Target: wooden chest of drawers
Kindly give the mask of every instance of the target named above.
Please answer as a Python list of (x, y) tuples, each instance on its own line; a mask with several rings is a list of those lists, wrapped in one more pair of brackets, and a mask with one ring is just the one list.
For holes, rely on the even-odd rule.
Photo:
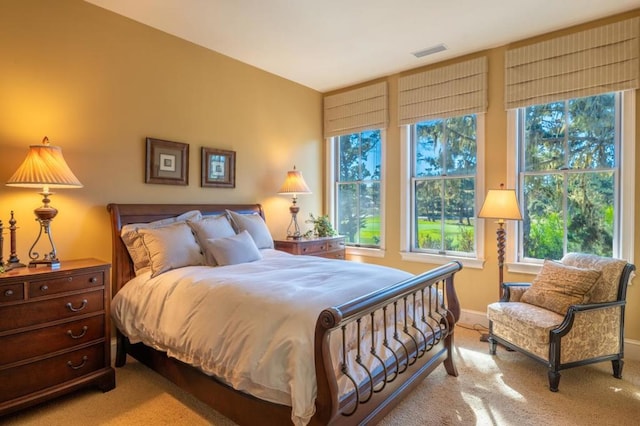
[(327, 237), (311, 239), (287, 240), (275, 240), (274, 245), (275, 249), (298, 255), (309, 255), (337, 259), (345, 259), (345, 240), (343, 236), (337, 236), (335, 237)]
[(105, 392), (115, 388), (115, 374), (110, 365), (110, 332), (109, 309), (110, 296), (109, 287), (109, 264), (92, 259), (62, 262), (61, 267), (55, 271), (45, 267), (16, 269), (0, 275), (0, 416), (86, 386), (95, 385)]

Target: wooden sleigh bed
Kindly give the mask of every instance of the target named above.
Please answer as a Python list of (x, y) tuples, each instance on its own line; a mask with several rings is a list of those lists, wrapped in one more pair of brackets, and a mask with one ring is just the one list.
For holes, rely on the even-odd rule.
[[(442, 266), (368, 294), (324, 309), (317, 318), (313, 348), (317, 393), (315, 401), (315, 413), (308, 424), (315, 425), (342, 424), (347, 425), (376, 423), (425, 377), (442, 363), (449, 375), (458, 376), (453, 359), (453, 342), (455, 323), (459, 319), (460, 309), (454, 286), (454, 276), (462, 267), (457, 261)], [(239, 391), (202, 371), (141, 343), (131, 344), (126, 336), (117, 329), (116, 367), (124, 367), (127, 353), (240, 425), (280, 425), (292, 423), (291, 407), (263, 400)], [(127, 224), (146, 223), (176, 216), (191, 210), (199, 210), (204, 216), (217, 215), (229, 210), (244, 214), (255, 213), (265, 217), (259, 204), (108, 204), (111, 220), (113, 248), (112, 296), (116, 295), (135, 275), (132, 260), (120, 235), (122, 227)], [(336, 367), (336, 354), (331, 353), (331, 339), (342, 339), (343, 357), (346, 350), (345, 329), (357, 327), (357, 348), (364, 346), (359, 337), (370, 331), (360, 332), (360, 326), (370, 321), (371, 339), (378, 339), (374, 335), (374, 317), (394, 317), (395, 328), (377, 344), (387, 346), (387, 340), (404, 341), (392, 349), (376, 352), (373, 344), (367, 351), (357, 351), (357, 364), (364, 365), (360, 360), (369, 357), (368, 365), (377, 364), (377, 369), (363, 367), (367, 380), (350, 380), (351, 372), (345, 363)], [(338, 380), (346, 380), (335, 375), (344, 375), (353, 384), (348, 392), (339, 391)], [(409, 321), (408, 310), (415, 313)], [(432, 303), (431, 298), (435, 293), (437, 300)], [(336, 259), (326, 262), (344, 262)]]

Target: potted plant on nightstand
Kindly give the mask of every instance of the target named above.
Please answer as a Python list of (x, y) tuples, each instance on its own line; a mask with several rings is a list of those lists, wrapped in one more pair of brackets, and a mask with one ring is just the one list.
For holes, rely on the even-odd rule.
[(304, 235), (305, 238), (315, 238), (336, 236), (337, 234), (332, 225), (329, 219), (329, 215), (323, 215), (316, 217), (311, 213), (309, 213), (310, 219), (306, 220), (305, 222), (313, 225), (313, 229), (307, 231)]

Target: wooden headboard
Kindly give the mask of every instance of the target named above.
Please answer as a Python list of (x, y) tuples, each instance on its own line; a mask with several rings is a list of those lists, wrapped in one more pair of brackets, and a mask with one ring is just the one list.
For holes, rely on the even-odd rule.
[(128, 281), (135, 277), (133, 263), (123, 241), (120, 236), (121, 228), (125, 225), (135, 223), (146, 223), (176, 216), (191, 210), (199, 210), (204, 216), (221, 214), (228, 210), (236, 211), (240, 213), (258, 213), (265, 219), (264, 212), (260, 204), (120, 204), (112, 203), (107, 205), (107, 209), (110, 213), (112, 234), (112, 296), (116, 294)]

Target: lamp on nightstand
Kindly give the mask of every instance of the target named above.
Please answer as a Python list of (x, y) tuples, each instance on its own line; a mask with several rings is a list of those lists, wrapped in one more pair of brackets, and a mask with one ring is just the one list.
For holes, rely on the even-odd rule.
[(307, 185), (300, 171), (297, 171), (294, 165), (293, 170), (289, 171), (285, 180), (278, 193), (284, 195), (292, 194), (292, 204), (289, 208), (291, 216), (291, 221), (287, 230), (287, 239), (300, 239), (302, 235), (297, 220), (297, 215), (299, 211), (299, 207), (297, 205), (297, 194), (311, 194), (311, 191)]
[[(6, 186), (32, 188), (42, 188), (43, 205), (33, 210), (40, 225), (40, 230), (38, 236), (29, 251), (30, 262), (28, 267), (34, 267), (41, 263), (55, 268), (60, 264), (51, 233), (50, 224), (59, 211), (51, 206), (49, 196), (52, 195), (51, 188), (78, 188), (83, 186), (68, 166), (65, 161), (60, 147), (50, 145), (48, 138), (44, 137), (41, 145), (31, 145), (27, 156), (16, 172), (11, 177), (6, 184)], [(51, 246), (51, 251), (42, 258), (34, 249), (43, 233), (47, 235)]]

